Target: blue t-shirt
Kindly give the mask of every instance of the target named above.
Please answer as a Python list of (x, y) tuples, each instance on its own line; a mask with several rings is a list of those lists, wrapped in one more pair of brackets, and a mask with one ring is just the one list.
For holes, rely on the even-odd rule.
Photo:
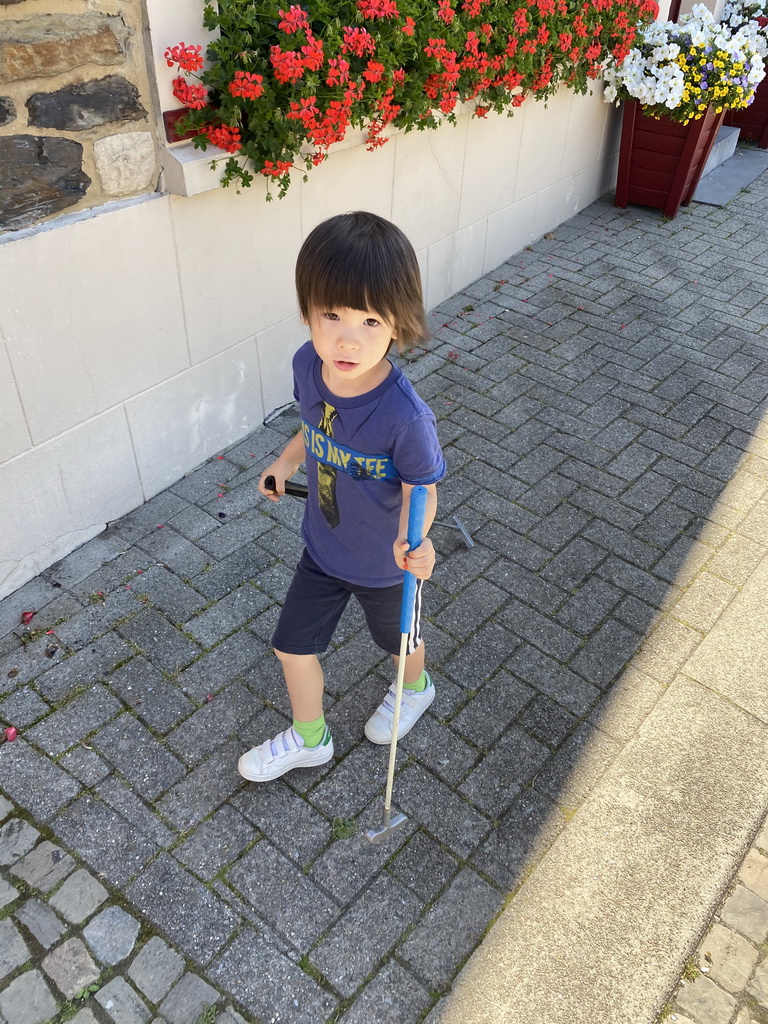
[[(401, 583), (403, 575), (394, 562), (392, 546), (398, 535), (402, 498), (402, 484), (435, 484), (445, 476), (446, 466), (438, 440), (434, 415), (414, 390), (402, 371), (394, 365), (385, 381), (370, 392), (354, 397), (338, 397), (328, 390), (322, 379), (322, 363), (310, 341), (293, 356), (294, 394), (299, 404), (305, 439), (309, 494), (305, 509), (302, 531), (307, 550), (318, 566), (329, 575), (358, 584), (381, 588)], [(322, 509), (317, 479), (319, 465), (324, 504), (333, 503), (332, 511)], [(333, 479), (329, 489), (328, 468)]]

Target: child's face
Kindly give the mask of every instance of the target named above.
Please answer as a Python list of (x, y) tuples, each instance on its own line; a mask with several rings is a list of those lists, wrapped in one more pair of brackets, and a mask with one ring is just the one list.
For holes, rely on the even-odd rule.
[(314, 348), (324, 365), (326, 383), (335, 394), (362, 394), (378, 386), (390, 371), (386, 356), (396, 332), (394, 323), (386, 320), (374, 311), (340, 307), (329, 310), (312, 310), (308, 321)]

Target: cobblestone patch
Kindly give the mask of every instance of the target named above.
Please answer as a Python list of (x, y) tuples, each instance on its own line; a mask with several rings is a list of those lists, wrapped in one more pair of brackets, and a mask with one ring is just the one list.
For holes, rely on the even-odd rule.
[[(235, 768), (241, 751), (285, 727), (290, 709), (269, 640), (300, 546), (301, 501), (262, 502), (255, 487), (259, 472), (300, 426), (295, 409), (286, 410), (0, 602), (0, 720), (20, 730), (0, 751), (0, 1020), (9, 1024), (125, 1024), (130, 1021), (220, 1024), (422, 1024), (509, 895), (531, 871), (768, 550), (768, 443), (757, 434), (768, 380), (763, 299), (743, 282), (765, 259), (766, 175), (733, 202), (725, 224), (720, 211), (694, 205), (669, 224), (648, 210), (615, 210), (608, 196), (430, 312), (435, 337), (426, 351), (409, 354), (405, 368), (434, 409), (450, 472), (440, 491), (440, 522), (459, 516), (475, 540), (471, 550), (444, 524), (431, 531), (440, 558), (425, 594), (427, 657), (437, 696), (424, 719), (399, 747), (394, 801), (409, 823), (386, 844), (371, 846), (364, 831), (381, 820), (387, 752), (366, 743), (362, 726), (393, 678), (391, 662), (371, 645), (359, 610), (348, 609), (326, 659), (327, 711), (337, 745), (334, 761), (263, 786), (243, 783)], [(680, 1021), (767, 1024), (765, 948), (768, 889), (765, 840), (751, 855), (718, 921), (697, 979), (673, 1009)], [(632, 689), (620, 715), (609, 707), (618, 682)]]
[(768, 902), (764, 898), (768, 881), (768, 819), (740, 867), (729, 891), (724, 898), (657, 1024), (667, 1020), (681, 1024), (743, 1024), (768, 1024)]

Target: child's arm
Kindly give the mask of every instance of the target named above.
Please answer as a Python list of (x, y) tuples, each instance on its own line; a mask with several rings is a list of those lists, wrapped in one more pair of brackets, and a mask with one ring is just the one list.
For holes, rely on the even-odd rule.
[(393, 546), (393, 550), (396, 563), (400, 568), (405, 568), (419, 579), (427, 579), (431, 576), (435, 562), (435, 553), (432, 542), (426, 537), (437, 512), (437, 489), (435, 483), (427, 486), (427, 499), (423, 532), (423, 539), (421, 545), (411, 551), (408, 550), (407, 531), (412, 485), (402, 484), (403, 499), (399, 526), (398, 537)]
[[(259, 482), (259, 491), (273, 501), (278, 501), (280, 495), (284, 494), (285, 481), (293, 475), (304, 460), (305, 456), (305, 448), (303, 434), (301, 429), (291, 440), (277, 459), (262, 472)], [(265, 489), (264, 482), (267, 475), (274, 476), (277, 494)]]

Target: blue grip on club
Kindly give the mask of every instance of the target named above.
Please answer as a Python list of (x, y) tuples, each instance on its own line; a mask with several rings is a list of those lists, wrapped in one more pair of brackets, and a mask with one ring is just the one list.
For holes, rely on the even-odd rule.
[[(422, 544), (424, 523), (428, 491), (425, 486), (416, 486), (411, 490), (407, 536), (410, 551)], [(404, 582), (401, 606), (400, 633), (409, 633), (412, 622), (417, 583), (417, 578), (406, 569), (404, 576)]]

